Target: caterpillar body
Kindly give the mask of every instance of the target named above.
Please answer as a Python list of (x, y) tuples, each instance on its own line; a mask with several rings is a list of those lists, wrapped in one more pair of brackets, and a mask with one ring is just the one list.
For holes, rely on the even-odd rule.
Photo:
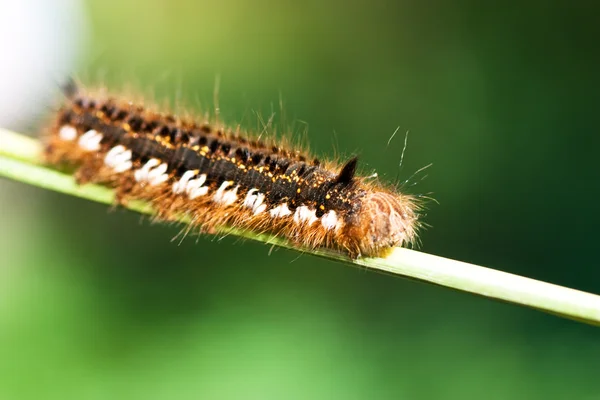
[(50, 127), (45, 149), (45, 159), (50, 164), (73, 168), (78, 182), (82, 184), (90, 182), (102, 184), (116, 189), (116, 197), (121, 204), (137, 198), (152, 203), (158, 220), (172, 220), (183, 214), (202, 232), (212, 232), (220, 226), (226, 225), (283, 236), (300, 247), (307, 248), (323, 247), (345, 252), (351, 257), (381, 256), (395, 246), (406, 246), (415, 242), (418, 225), (418, 204), (414, 196), (387, 189), (379, 182), (356, 176), (357, 158), (352, 158), (340, 166), (332, 162), (323, 163), (306, 153), (275, 142), (270, 143), (205, 121), (200, 122), (163, 112), (99, 91), (90, 91), (71, 83), (65, 92), (67, 99), (56, 114)]

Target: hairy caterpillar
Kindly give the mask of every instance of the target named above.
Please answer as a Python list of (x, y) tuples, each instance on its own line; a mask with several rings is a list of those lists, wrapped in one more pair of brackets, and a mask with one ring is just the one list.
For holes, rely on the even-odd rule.
[(50, 164), (76, 168), (75, 176), (79, 183), (95, 182), (115, 188), (119, 203), (138, 198), (151, 202), (157, 211), (156, 219), (169, 220), (185, 213), (202, 232), (210, 232), (222, 224), (281, 235), (305, 248), (324, 247), (346, 252), (352, 258), (363, 256), (380, 256), (393, 247), (414, 244), (418, 225), (418, 205), (414, 197), (385, 188), (380, 184), (355, 175), (358, 158), (353, 158), (341, 165), (323, 163), (303, 152), (274, 142), (270, 143), (214, 125), (165, 113), (104, 93), (84, 89), (71, 82), (65, 90), (67, 99), (57, 113), (50, 128), (45, 150), (45, 159)]

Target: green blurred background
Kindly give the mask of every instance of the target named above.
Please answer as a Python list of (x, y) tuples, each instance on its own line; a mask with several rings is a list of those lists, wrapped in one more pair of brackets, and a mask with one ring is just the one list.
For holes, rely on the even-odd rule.
[[(84, 2), (76, 21), (63, 22), (83, 26), (75, 74), (84, 81), (121, 89), (128, 84), (172, 103), (186, 103), (191, 110), (210, 109), (216, 76), (221, 76), (220, 101), (222, 119), (251, 128), (275, 109), (279, 127), (286, 126), (300, 134), (307, 128), (312, 149), (320, 155), (359, 154), (365, 171), (375, 169), (388, 180), (405, 179), (430, 162), (428, 177), (410, 189), (415, 193), (431, 193), (440, 204), (430, 204), (424, 219), (431, 227), (422, 233), (422, 250), (600, 294), (600, 270), (597, 263), (600, 180), (598, 165), (600, 34), (597, 7), (556, 2), (505, 2), (495, 7), (476, 1), (447, 2), (391, 1), (348, 2), (233, 0), (218, 2), (176, 1), (92, 0)], [(598, 329), (515, 306), (371, 272), (251, 242), (203, 237), (171, 242), (179, 227), (155, 225), (137, 215), (4, 180), (0, 187), (0, 369), (0, 398), (259, 399), (396, 399), (567, 399), (599, 399), (600, 338)], [(406, 130), (410, 132), (403, 168), (398, 167)], [(399, 133), (388, 147), (387, 141), (399, 125)], [(280, 94), (284, 101), (285, 118), (279, 111)]]

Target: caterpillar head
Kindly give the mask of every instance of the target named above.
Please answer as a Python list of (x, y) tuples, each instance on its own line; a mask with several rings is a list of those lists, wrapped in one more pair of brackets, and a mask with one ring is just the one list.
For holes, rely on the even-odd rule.
[(416, 240), (417, 218), (414, 197), (382, 191), (366, 192), (360, 200), (361, 204), (359, 210), (347, 219), (344, 231), (353, 243), (347, 243), (346, 247), (350, 249), (352, 257), (361, 256), (382, 256), (394, 247), (411, 244)]

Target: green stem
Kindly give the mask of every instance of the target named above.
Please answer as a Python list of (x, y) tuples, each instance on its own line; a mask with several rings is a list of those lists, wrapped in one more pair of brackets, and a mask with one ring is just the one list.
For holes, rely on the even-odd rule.
[[(351, 260), (343, 254), (326, 250), (305, 250), (309, 253), (348, 264), (353, 264), (471, 293), (482, 296), (533, 308), (593, 325), (600, 325), (600, 296), (523, 277), (479, 266), (402, 248), (396, 248), (387, 258), (366, 258)], [(21, 182), (106, 204), (112, 204), (114, 200), (114, 192), (107, 188), (91, 184), (78, 186), (72, 176), (47, 168), (41, 164), (41, 146), (38, 141), (0, 128), (0, 175)], [(223, 234), (230, 234), (287, 248), (297, 248), (281, 238), (228, 227), (224, 227), (219, 231)], [(152, 207), (145, 202), (129, 202), (127, 208), (141, 213), (152, 214)], [(182, 217), (182, 222), (190, 222)]]

